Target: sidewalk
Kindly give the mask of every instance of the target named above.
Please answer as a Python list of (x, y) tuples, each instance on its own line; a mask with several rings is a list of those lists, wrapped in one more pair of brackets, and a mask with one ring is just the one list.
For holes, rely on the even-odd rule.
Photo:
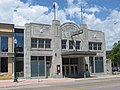
[(20, 86), (31, 85), (39, 84), (43, 85), (49, 83), (60, 83), (74, 81), (71, 79), (65, 78), (53, 79), (55, 78), (51, 78), (49, 79), (18, 79), (18, 82), (13, 82), (13, 80), (0, 80), (0, 88), (14, 87)]
[(115, 79), (120, 78), (120, 75), (100, 75), (102, 76), (87, 78), (76, 78), (78, 79), (71, 78), (62, 78), (54, 79), (56, 78), (42, 79), (18, 79), (18, 82), (13, 82), (13, 80), (0, 80), (0, 88), (15, 87), (23, 86), (27, 85), (31, 85), (40, 84), (42, 85), (50, 83), (59, 83), (72, 82), (78, 80), (88, 80), (103, 79), (115, 78), (117, 78)]

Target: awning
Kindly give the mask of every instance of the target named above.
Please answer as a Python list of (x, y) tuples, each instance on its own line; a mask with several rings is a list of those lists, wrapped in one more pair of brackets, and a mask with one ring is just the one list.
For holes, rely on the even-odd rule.
[(88, 51), (68, 51), (70, 52), (66, 52), (62, 53), (62, 56), (92, 56), (96, 55), (96, 52)]

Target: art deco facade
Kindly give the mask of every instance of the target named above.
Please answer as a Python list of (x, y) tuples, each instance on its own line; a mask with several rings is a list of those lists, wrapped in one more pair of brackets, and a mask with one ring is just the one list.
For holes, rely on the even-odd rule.
[(52, 20), (52, 25), (42, 24), (32, 23), (28, 23), (25, 25), (24, 40), (24, 76), (25, 78), (38, 77), (42, 77), (46, 78), (47, 77), (57, 78), (62, 77), (85, 77), (89, 76), (93, 74), (107, 74), (106, 67), (105, 40), (105, 36), (103, 32), (94, 30), (90, 30), (88, 29), (86, 24), (83, 24), (79, 26), (75, 24), (70, 22), (62, 24), (57, 20)]

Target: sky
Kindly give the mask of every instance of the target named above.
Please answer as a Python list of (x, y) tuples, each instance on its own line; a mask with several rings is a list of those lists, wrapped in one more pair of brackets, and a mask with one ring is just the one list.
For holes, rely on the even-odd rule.
[(61, 24), (67, 22), (73, 22), (78, 25), (82, 24), (81, 23), (81, 5), (82, 7), (82, 13), (83, 23), (87, 25), (89, 29), (101, 31), (105, 33), (106, 46), (106, 50), (111, 50), (113, 46), (114, 43), (120, 40), (120, 0), (4, 0), (0, 0), (0, 23), (12, 23), (16, 25), (17, 26), (22, 26), (26, 23), (32, 22), (37, 23), (51, 24), (53, 19), (54, 14), (53, 13), (53, 3), (54, 1), (56, 2), (57, 14), (57, 20), (60, 20)]

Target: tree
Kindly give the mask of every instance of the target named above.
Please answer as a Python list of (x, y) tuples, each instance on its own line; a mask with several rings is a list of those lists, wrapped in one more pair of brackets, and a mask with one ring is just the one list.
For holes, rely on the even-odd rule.
[(120, 65), (120, 42), (119, 40), (117, 44), (116, 42), (113, 46), (113, 48), (109, 56), (109, 58), (113, 63), (118, 64)]

